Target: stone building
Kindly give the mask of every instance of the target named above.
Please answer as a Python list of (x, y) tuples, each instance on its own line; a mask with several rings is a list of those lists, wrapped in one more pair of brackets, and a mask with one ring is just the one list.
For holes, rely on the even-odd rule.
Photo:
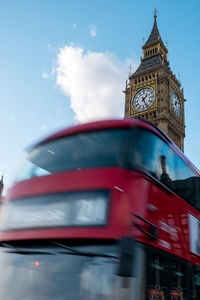
[(161, 38), (157, 24), (157, 15), (155, 9), (154, 18), (154, 22), (152, 30), (146, 42), (142, 48), (143, 53), (140, 64), (136, 71), (130, 75), (129, 79), (126, 85), (125, 96), (125, 117), (134, 117), (147, 120), (156, 125), (167, 134), (180, 149), (184, 151), (185, 124), (184, 115), (184, 103), (185, 101), (180, 82), (172, 72), (169, 65), (168, 54), (168, 50)]

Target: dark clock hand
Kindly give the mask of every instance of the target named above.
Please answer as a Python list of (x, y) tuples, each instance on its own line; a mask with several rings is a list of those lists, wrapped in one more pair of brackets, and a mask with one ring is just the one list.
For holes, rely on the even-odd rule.
[(147, 96), (146, 94), (143, 98), (142, 96), (142, 101), (146, 103), (144, 104), (147, 104), (145, 100), (145, 99)]

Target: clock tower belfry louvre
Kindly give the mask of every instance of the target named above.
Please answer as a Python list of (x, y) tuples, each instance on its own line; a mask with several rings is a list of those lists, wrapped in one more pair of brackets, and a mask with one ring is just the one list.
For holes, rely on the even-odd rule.
[(166, 133), (181, 150), (184, 151), (185, 124), (184, 117), (184, 101), (183, 90), (179, 81), (172, 72), (169, 65), (168, 56), (167, 58), (168, 51), (161, 38), (158, 29), (156, 20), (157, 16), (155, 10), (154, 17), (154, 22), (152, 30), (149, 37), (146, 42), (142, 47), (143, 53), (140, 64), (136, 71), (132, 74), (130, 74), (129, 80), (126, 85), (125, 96), (125, 117), (135, 117), (141, 119), (147, 120), (157, 126)]

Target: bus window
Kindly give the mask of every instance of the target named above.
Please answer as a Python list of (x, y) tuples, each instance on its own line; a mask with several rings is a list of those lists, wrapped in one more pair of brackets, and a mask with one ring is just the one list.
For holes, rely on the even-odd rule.
[(147, 299), (151, 299), (153, 300), (155, 299), (164, 300), (163, 281), (164, 276), (163, 275), (164, 271), (164, 267), (160, 259), (160, 257), (156, 256), (152, 255), (154, 256), (148, 258), (147, 261), (146, 279), (147, 287)]
[(190, 204), (198, 210), (200, 210), (200, 179), (194, 171), (178, 156), (176, 158), (176, 180), (174, 183), (174, 191), (184, 199)]
[(148, 131), (143, 130), (141, 131), (140, 131), (138, 135), (137, 144), (133, 143), (134, 153), (134, 165), (137, 167), (144, 169), (150, 173), (151, 175), (156, 176), (156, 162), (155, 158), (156, 154), (156, 146), (157, 140), (155, 135)]
[(157, 154), (157, 166), (158, 164), (157, 171), (157, 175), (159, 180), (160, 180), (169, 187), (171, 188), (172, 187), (172, 183), (175, 178), (175, 154), (173, 150), (165, 143), (161, 140), (158, 141)]
[(147, 255), (146, 278), (146, 283), (147, 299), (168, 300), (180, 300), (191, 299), (187, 298), (190, 292), (189, 288), (189, 284), (187, 280), (187, 269), (185, 264), (165, 256), (155, 254), (151, 253), (152, 254)]
[(196, 299), (200, 299), (200, 266), (195, 266), (194, 264), (193, 269), (193, 279), (194, 277), (193, 284), (193, 299), (198, 300)]
[(89, 168), (112, 166), (126, 167), (125, 162), (127, 158), (128, 144), (129, 146), (130, 141), (134, 139), (134, 134), (131, 136), (132, 130), (128, 129), (113, 129), (109, 130), (101, 130), (81, 133), (65, 137), (48, 142), (35, 147), (28, 154), (22, 170), (18, 176), (17, 181), (27, 180), (33, 177), (37, 177), (59, 172)]
[(134, 164), (138, 167), (144, 169), (154, 176), (163, 183), (171, 189), (190, 204), (198, 210), (200, 210), (200, 178), (186, 162), (173, 151), (169, 145), (164, 142), (164, 141), (154, 134), (148, 131), (143, 130), (140, 133), (137, 144), (135, 147)]
[(167, 144), (154, 134), (148, 131), (141, 131), (138, 139), (134, 159), (135, 157), (135, 165), (138, 167), (143, 168), (158, 179), (162, 181), (169, 186), (169, 182), (175, 178), (174, 158), (175, 156), (173, 151)]

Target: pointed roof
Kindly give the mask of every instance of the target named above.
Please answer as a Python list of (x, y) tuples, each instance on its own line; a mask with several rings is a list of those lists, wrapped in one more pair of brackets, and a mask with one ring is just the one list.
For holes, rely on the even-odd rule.
[(0, 187), (3, 187), (4, 186), (3, 179), (3, 174), (2, 174), (0, 182)]
[[(141, 75), (148, 73), (147, 72), (156, 70), (160, 68), (164, 68), (170, 72), (172, 72), (171, 71), (167, 57), (168, 50), (164, 44), (160, 36), (160, 34), (158, 30), (156, 18), (157, 18), (157, 11), (155, 8), (154, 13), (154, 22), (152, 30), (148, 39), (143, 47), (143, 57), (141, 57), (141, 62), (139, 66), (136, 71), (132, 74), (130, 74), (129, 79), (140, 76)], [(156, 52), (154, 52), (149, 55), (145, 55), (146, 49), (150, 48), (154, 45), (159, 43), (162, 49), (162, 51), (158, 51), (158, 47)]]
[(165, 48), (166, 48), (160, 36), (160, 34), (158, 28), (156, 18), (157, 20), (157, 12), (155, 8), (154, 13), (154, 22), (153, 27), (148, 39), (147, 40), (144, 46), (143, 45), (143, 49), (144, 49), (153, 44), (158, 42), (159, 40), (162, 43)]

